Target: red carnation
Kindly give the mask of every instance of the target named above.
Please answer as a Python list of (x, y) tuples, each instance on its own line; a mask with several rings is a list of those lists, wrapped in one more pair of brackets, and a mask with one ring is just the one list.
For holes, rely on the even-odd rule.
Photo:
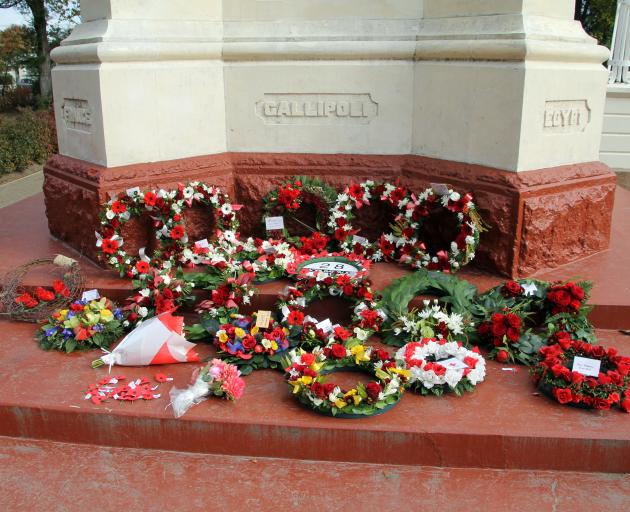
[(305, 315), (301, 312), (296, 310), (292, 310), (294, 311), (291, 311), (288, 317), (288, 321), (290, 325), (302, 325), (304, 320)]
[(308, 366), (312, 365), (315, 361), (315, 356), (311, 353), (306, 353), (302, 354), (301, 359), (302, 363)]
[(53, 290), (59, 295), (61, 295), (65, 297), (67, 297), (71, 294), (67, 288), (65, 283), (61, 280), (56, 280), (52, 282)]
[(102, 248), (103, 252), (107, 254), (112, 255), (117, 251), (119, 247), (119, 243), (115, 240), (110, 239), (108, 238), (109, 239), (104, 239), (102, 242)]
[(182, 225), (176, 225), (170, 232), (170, 236), (175, 240), (177, 240), (182, 239), (185, 233), (184, 229)]
[(51, 301), (55, 299), (55, 295), (54, 292), (45, 289), (41, 287), (37, 287), (35, 290), (35, 295), (40, 301), (47, 302)]
[(346, 357), (346, 350), (344, 346), (340, 344), (334, 344), (330, 347), (331, 349), (331, 353), (334, 358), (338, 359), (342, 359)]
[(382, 389), (381, 385), (377, 382), (371, 381), (366, 385), (365, 389), (368, 396), (372, 402), (374, 402), (378, 401), (379, 394), (381, 393)]
[(15, 302), (21, 304), (26, 307), (28, 308), (32, 308), (38, 305), (38, 301), (34, 298), (28, 293), (27, 294), (26, 292), (21, 295), (15, 299)]
[(148, 273), (150, 269), (148, 262), (142, 260), (137, 262), (135, 266), (138, 273), (143, 274)]

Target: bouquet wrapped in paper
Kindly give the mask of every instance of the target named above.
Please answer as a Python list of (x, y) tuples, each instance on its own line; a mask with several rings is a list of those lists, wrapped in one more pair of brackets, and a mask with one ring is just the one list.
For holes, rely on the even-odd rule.
[(181, 417), (187, 410), (211, 396), (215, 396), (229, 400), (237, 400), (242, 396), (245, 384), (237, 367), (215, 358), (203, 369), (198, 369), (193, 373), (191, 385), (185, 389), (172, 388), (170, 392), (171, 403), (176, 418)]
[(126, 336), (114, 349), (92, 363), (94, 368), (105, 365), (137, 366), (156, 365), (199, 361), (199, 357), (195, 350), (196, 344), (190, 342), (182, 335), (183, 327), (183, 317), (175, 317), (170, 311), (161, 314), (144, 322)]

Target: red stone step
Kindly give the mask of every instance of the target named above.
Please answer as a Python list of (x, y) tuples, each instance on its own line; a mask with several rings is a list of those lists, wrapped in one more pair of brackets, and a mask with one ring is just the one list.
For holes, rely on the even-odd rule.
[(292, 510), (359, 510), (363, 512), (404, 511), (424, 509), (450, 511), (470, 510), (528, 512), (620, 510), (630, 500), (630, 479), (625, 475), (614, 474), (426, 467), (385, 464), (381, 465), (212, 455), (155, 450), (127, 449), (0, 437), (0, 499), (4, 512), (46, 510), (118, 512), (126, 510), (183, 511), (218, 509), (230, 511), (250, 510), (263, 511)]
[[(630, 416), (617, 410), (602, 412), (562, 407), (546, 397), (535, 394), (526, 369), (521, 367), (517, 372), (505, 371), (497, 363), (489, 362), (487, 380), (479, 385), (475, 393), (464, 396), (422, 397), (408, 393), (394, 409), (380, 416), (356, 420), (345, 420), (320, 416), (302, 407), (290, 395), (281, 374), (273, 371), (258, 371), (246, 378), (247, 387), (244, 398), (234, 404), (219, 400), (209, 400), (193, 408), (180, 421), (173, 418), (166, 396), (170, 384), (160, 386), (164, 398), (149, 402), (93, 404), (83, 399), (85, 387), (106, 375), (107, 369), (92, 370), (89, 362), (99, 355), (95, 352), (66, 354), (40, 351), (32, 337), (36, 326), (0, 321), (0, 360), (2, 364), (0, 383), (0, 435), (17, 438), (29, 438), (72, 443), (250, 457), (269, 457), (383, 464), (449, 467), (571, 471), (620, 473), (630, 471)], [(187, 386), (194, 364), (118, 369), (129, 377), (151, 377), (160, 370), (172, 375), (176, 386)], [(610, 331), (599, 331), (602, 344), (617, 346), (622, 353), (630, 353), (630, 338)], [(211, 354), (211, 348), (204, 345), (199, 348), (203, 355)]]

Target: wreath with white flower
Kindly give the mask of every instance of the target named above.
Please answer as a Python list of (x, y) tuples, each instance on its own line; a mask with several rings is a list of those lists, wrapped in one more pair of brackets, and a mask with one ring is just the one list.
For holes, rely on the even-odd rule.
[[(379, 330), (386, 317), (384, 311), (379, 308), (368, 280), (354, 281), (347, 275), (331, 276), (321, 272), (301, 279), (293, 286), (287, 287), (285, 295), (276, 306), (281, 313), (280, 323), (289, 330), (289, 336), (293, 345), (310, 348), (336, 342), (343, 343), (352, 338), (364, 342)], [(337, 297), (352, 301), (353, 313), (350, 327), (335, 325), (328, 319), (321, 321), (305, 313), (307, 306), (313, 302), (330, 297)]]
[[(407, 370), (400, 368), (387, 352), (356, 343), (347, 345), (332, 344), (324, 348), (318, 348), (311, 352), (306, 352), (300, 349), (291, 351), (285, 363), (287, 381), (292, 394), (305, 406), (321, 414), (344, 418), (357, 418), (382, 414), (398, 403), (404, 393), (406, 381), (411, 373)], [(348, 390), (335, 383), (327, 382), (326, 375), (345, 369), (362, 371), (375, 378), (365, 385), (360, 383)]]
[[(165, 219), (169, 219), (171, 214), (171, 203), (163, 193), (157, 194), (153, 191), (147, 191), (142, 193), (137, 189), (131, 189), (123, 193), (116, 195), (105, 204), (100, 213), (100, 229), (96, 234), (96, 246), (99, 250), (99, 258), (117, 271), (123, 277), (132, 278), (147, 272), (152, 268), (168, 270), (172, 268), (174, 260), (162, 251), (161, 236), (165, 227)], [(140, 249), (137, 255), (128, 254), (124, 247), (124, 239), (121, 233), (123, 227), (133, 218), (139, 218), (145, 214), (149, 214), (156, 227), (155, 234), (158, 248), (152, 256), (147, 255), (144, 248)], [(171, 233), (171, 236), (178, 236), (179, 228), (176, 233)]]
[[(327, 184), (317, 178), (298, 176), (285, 181), (276, 187), (263, 198), (263, 209), (264, 217), (280, 216), (285, 217), (285, 224), (284, 235), (294, 241), (299, 239), (294, 233), (290, 233), (286, 222), (292, 222), (304, 228), (309, 232), (320, 235), (327, 227), (330, 209), (337, 196), (337, 192)], [(305, 212), (309, 208), (313, 209), (314, 216), (314, 225), (310, 226), (303, 219), (299, 218), (301, 212)], [(327, 244), (328, 238), (324, 237)]]
[(410, 343), (399, 349), (395, 356), (398, 366), (410, 371), (408, 388), (425, 395), (432, 393), (439, 396), (446, 392), (451, 391), (460, 396), (466, 391), (473, 391), (476, 385), (484, 380), (486, 373), (485, 361), (476, 348), (468, 350), (461, 343), (425, 337), (422, 341)]
[[(480, 234), (485, 228), (470, 193), (463, 195), (449, 188), (448, 193), (440, 195), (432, 188), (428, 188), (406, 204), (404, 214), (399, 216), (398, 225), (394, 226), (394, 233), (383, 238), (388, 244), (388, 248), (395, 247), (400, 253), (398, 261), (412, 267), (445, 272), (455, 272), (475, 258), (475, 251), (479, 243)], [(455, 217), (454, 227), (456, 232), (452, 241), (444, 242), (447, 247), (431, 247), (431, 234), (427, 228), (432, 225), (431, 218), (437, 211), (446, 212)], [(385, 250), (381, 248), (387, 257)]]
[(384, 234), (376, 241), (370, 241), (363, 237), (357, 236), (360, 231), (352, 223), (357, 210), (370, 205), (372, 201), (381, 201), (391, 206), (394, 211), (404, 209), (411, 199), (406, 188), (386, 183), (378, 183), (368, 180), (358, 184), (352, 184), (337, 196), (336, 204), (332, 207), (328, 225), (330, 229), (343, 251), (360, 255), (375, 261), (384, 260), (383, 246), (387, 247), (390, 243), (383, 240), (393, 240), (397, 236), (392, 232)]
[(221, 191), (218, 187), (195, 181), (185, 185), (180, 184), (177, 190), (166, 192), (167, 196), (171, 199), (171, 214), (165, 218), (163, 227), (157, 233), (162, 242), (162, 251), (169, 256), (173, 256), (182, 263), (192, 266), (198, 261), (210, 244), (201, 245), (199, 241), (193, 241), (191, 247), (185, 223), (185, 211), (196, 206), (209, 207), (214, 214), (216, 238), (224, 237), (226, 240), (235, 235), (239, 225), (236, 215), (236, 208), (230, 201), (229, 196)]

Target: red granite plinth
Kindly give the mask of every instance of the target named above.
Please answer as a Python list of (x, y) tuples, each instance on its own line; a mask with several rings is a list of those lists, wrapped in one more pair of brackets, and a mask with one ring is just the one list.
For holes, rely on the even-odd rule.
[[(95, 259), (94, 232), (97, 228), (99, 206), (114, 194), (135, 186), (145, 189), (152, 187), (173, 187), (179, 182), (199, 180), (222, 187), (235, 201), (245, 206), (240, 212), (243, 234), (262, 234), (261, 216), (262, 198), (278, 183), (290, 176), (299, 175), (318, 176), (340, 189), (351, 182), (366, 179), (397, 181), (419, 192), (431, 183), (449, 183), (459, 190), (473, 192), (483, 217), (492, 230), (483, 236), (478, 252), (477, 265), (492, 272), (510, 276), (529, 275), (543, 268), (550, 269), (608, 249), (616, 176), (603, 163), (595, 162), (517, 173), (475, 165), (416, 156), (385, 156), (251, 153), (226, 153), (172, 161), (106, 168), (59, 155), (50, 159), (45, 167), (46, 212), (51, 233), (90, 257)], [(147, 247), (149, 240), (136, 240), (135, 245)], [(73, 218), (81, 218), (81, 224), (67, 222)]]

